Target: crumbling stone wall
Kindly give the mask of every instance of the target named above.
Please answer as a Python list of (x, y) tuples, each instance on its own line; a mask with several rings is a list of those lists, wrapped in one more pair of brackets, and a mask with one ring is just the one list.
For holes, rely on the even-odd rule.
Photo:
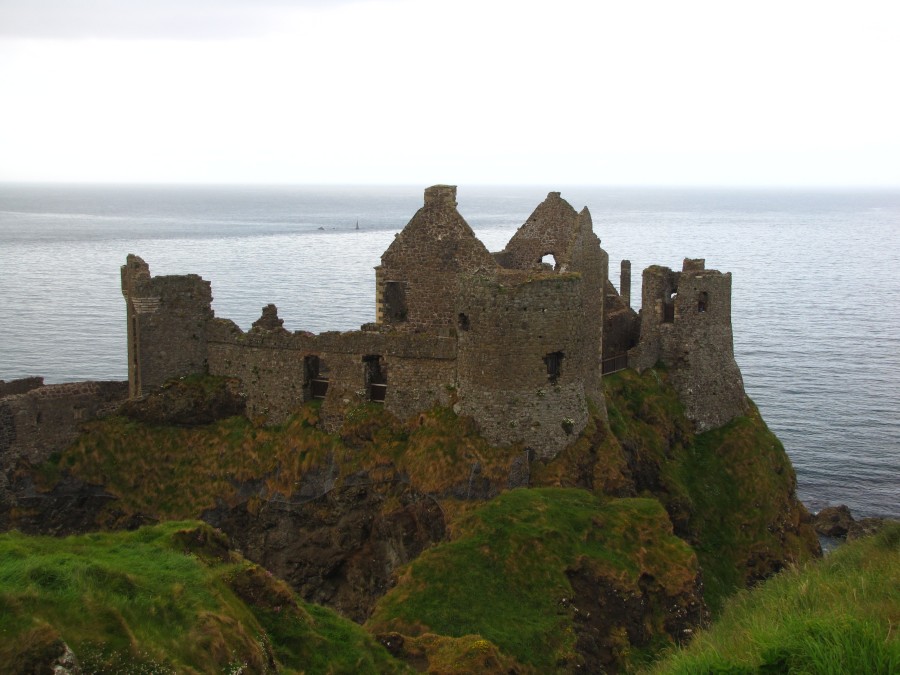
[(32, 464), (43, 462), (54, 452), (61, 452), (74, 440), (82, 423), (115, 409), (128, 398), (128, 386), (126, 382), (100, 381), (96, 382), (82, 382), (40, 386), (18, 394), (12, 394), (0, 398), (0, 465), (4, 472), (14, 467), (17, 462), (24, 460)]
[[(383, 332), (376, 326), (367, 326), (368, 330), (314, 334), (302, 331), (292, 333), (282, 328), (273, 305), (263, 309), (268, 321), (258, 321), (247, 334), (229, 320), (213, 319), (208, 330), (208, 366), (211, 374), (241, 379), (249, 416), (260, 416), (273, 423), (281, 423), (301, 405), (313, 397), (312, 376), (329, 380), (321, 417), (326, 428), (333, 429), (339, 426), (347, 410), (367, 402), (372, 398), (371, 383), (367, 381), (367, 360), (377, 360), (385, 380), (384, 406), (403, 420), (438, 404), (448, 405), (455, 377), (456, 344), (454, 339), (418, 334)], [(311, 372), (309, 358), (314, 358), (318, 373)]]
[(0, 380), (0, 399), (12, 395), (25, 393), (44, 385), (43, 377), (29, 377), (8, 381)]
[[(550, 192), (545, 200), (539, 205), (496, 258), (505, 268), (536, 271), (553, 271), (557, 273), (578, 273), (581, 285), (581, 312), (576, 322), (583, 334), (578, 338), (586, 354), (586, 362), (581, 374), (587, 395), (605, 411), (601, 384), (600, 361), (602, 351), (605, 290), (608, 277), (608, 255), (600, 246), (600, 241), (594, 233), (591, 216), (587, 208), (578, 213), (558, 192)], [(543, 260), (547, 256), (552, 256), (553, 266)]]
[(637, 314), (625, 301), (625, 297), (617, 292), (611, 282), (607, 281), (605, 297), (605, 310), (603, 316), (603, 361), (625, 354), (637, 344), (640, 326), (640, 322)]
[(681, 273), (665, 267), (651, 266), (644, 271), (643, 280), (640, 342), (629, 354), (629, 365), (641, 371), (660, 362), (669, 370), (670, 378), (685, 408), (686, 416), (694, 421), (700, 431), (719, 427), (748, 410), (741, 373), (734, 358), (731, 318), (731, 274), (705, 269), (705, 261), (701, 259), (685, 259)]
[[(633, 365), (644, 369), (661, 360), (670, 366), (689, 413), (703, 429), (726, 422), (742, 406), (743, 390), (731, 348), (730, 276), (703, 269), (702, 261), (687, 261), (683, 273), (653, 266), (644, 276), (644, 308), (640, 321), (629, 306), (630, 266), (623, 263), (621, 296), (608, 280), (608, 257), (595, 233), (588, 209), (577, 212), (556, 192), (550, 192), (500, 253), (490, 254), (456, 209), (456, 187), (441, 185), (426, 188), (424, 204), (390, 245), (376, 270), (377, 321), (357, 331), (314, 333), (286, 331), (274, 305), (264, 306), (261, 317), (246, 334), (232, 322), (213, 318), (209, 283), (196, 276), (151, 277), (146, 262), (131, 254), (122, 270), (122, 286), (128, 310), (130, 394), (135, 397), (171, 378), (204, 371), (241, 380), (249, 414), (278, 424), (312, 397), (323, 398), (321, 421), (326, 430), (336, 430), (353, 408), (375, 400), (402, 419), (434, 406), (454, 403), (457, 411), (474, 419), (485, 436), (495, 443), (521, 443), (545, 458), (558, 453), (585, 427), (589, 400), (605, 413), (601, 379), (602, 357), (630, 349)], [(542, 259), (552, 254), (552, 266)]]
[(497, 268), (497, 263), (457, 210), (456, 186), (436, 185), (425, 190), (425, 203), (397, 236), (382, 256), (381, 264), (376, 270), (376, 289), (377, 323), (402, 331), (428, 332), (448, 336), (455, 331), (455, 299), (460, 279), (464, 276)]
[(140, 257), (130, 254), (121, 270), (121, 286), (127, 310), (128, 368), (131, 397), (136, 397), (161, 385), (168, 379), (191, 373), (204, 371), (206, 367), (206, 325), (213, 317), (210, 283), (193, 274), (151, 277), (148, 265)]

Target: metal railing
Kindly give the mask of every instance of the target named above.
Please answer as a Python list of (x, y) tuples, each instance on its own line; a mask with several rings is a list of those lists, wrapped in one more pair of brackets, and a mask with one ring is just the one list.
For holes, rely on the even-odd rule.
[(601, 367), (601, 374), (605, 375), (620, 371), (627, 368), (627, 353), (622, 353), (602, 360)]

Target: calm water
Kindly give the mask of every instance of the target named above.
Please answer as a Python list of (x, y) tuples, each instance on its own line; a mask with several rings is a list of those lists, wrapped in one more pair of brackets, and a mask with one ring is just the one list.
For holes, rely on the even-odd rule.
[[(814, 510), (833, 503), (847, 503), (856, 515), (900, 515), (900, 192), (828, 192), (492, 187), (459, 187), (459, 209), (490, 250), (499, 250), (550, 189), (559, 190), (574, 207), (589, 206), (597, 233), (610, 255), (610, 277), (617, 285), (619, 260), (629, 258), (633, 268), (633, 297), (640, 299), (640, 270), (653, 262), (679, 269), (682, 257), (706, 257), (708, 267), (734, 273), (733, 314), (736, 353), (748, 392), (788, 450), (798, 474), (800, 497)], [(393, 237), (422, 203), (422, 187), (83, 187), (0, 185), (0, 380), (43, 374), (47, 382), (126, 378), (125, 308), (119, 289), (119, 268), (128, 252), (143, 256), (154, 274), (197, 273), (212, 282), (215, 312), (248, 329), (266, 303), (275, 302), (289, 330), (349, 330), (374, 319), (374, 267)]]

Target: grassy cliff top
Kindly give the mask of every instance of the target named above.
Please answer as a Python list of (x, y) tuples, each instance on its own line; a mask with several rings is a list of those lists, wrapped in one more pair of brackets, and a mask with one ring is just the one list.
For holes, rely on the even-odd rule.
[(0, 659), (5, 672), (39, 672), (69, 646), (85, 672), (150, 673), (296, 672), (315, 673), (406, 673), (406, 667), (396, 661), (361, 628), (329, 610), (299, 601), (287, 585), (228, 549), (228, 539), (202, 522), (172, 522), (135, 531), (56, 538), (24, 536), (14, 532), (0, 535)]
[(708, 630), (698, 633), (688, 647), (674, 652), (657, 664), (651, 671), (658, 674), (693, 675), (700, 673), (859, 673), (887, 675), (900, 672), (900, 632), (896, 629), (900, 615), (900, 523), (892, 523), (874, 536), (846, 544), (820, 561), (788, 569), (752, 590), (740, 592), (728, 600), (720, 617)]

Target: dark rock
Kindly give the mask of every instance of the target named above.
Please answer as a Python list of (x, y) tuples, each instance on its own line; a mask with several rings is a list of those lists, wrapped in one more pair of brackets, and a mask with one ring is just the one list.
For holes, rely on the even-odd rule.
[(847, 541), (849, 541), (872, 535), (878, 533), (890, 519), (870, 517), (854, 521), (850, 526), (846, 534)]
[(848, 507), (843, 505), (831, 507), (826, 507), (813, 516), (813, 525), (816, 532), (821, 535), (831, 537), (845, 537), (853, 524), (854, 520)]
[[(15, 528), (26, 534), (35, 534), (63, 536), (96, 530), (99, 526), (98, 519), (111, 502), (115, 502), (118, 498), (110, 494), (101, 486), (87, 483), (65, 474), (50, 491), (42, 492), (36, 488), (31, 477), (23, 476), (12, 483), (10, 492), (13, 496), (11, 503), (0, 505), (0, 532)], [(128, 528), (129, 522), (107, 524)], [(114, 518), (114, 514), (109, 514), (105, 519)], [(129, 516), (129, 521), (140, 516)]]
[(706, 610), (702, 599), (699, 577), (688, 590), (673, 595), (649, 574), (642, 574), (637, 585), (623, 583), (623, 579), (606, 575), (583, 561), (567, 573), (573, 592), (573, 598), (562, 600), (563, 609), (570, 604), (574, 613), (574, 624), (577, 637), (576, 646), (584, 672), (617, 672), (628, 649), (648, 646), (653, 636), (648, 631), (653, 615), (662, 613), (665, 632), (677, 642), (686, 642), (706, 618)]
[(427, 546), (444, 539), (446, 533), (443, 513), (437, 502), (399, 480), (337, 487), (316, 498), (302, 499), (296, 494), (290, 499), (269, 500), (252, 514), (245, 502), (234, 507), (223, 504), (203, 514), (203, 520), (224, 531), (242, 554), (286, 581), (307, 601), (327, 605), (359, 623), (367, 618), (374, 604), (391, 586), (394, 570), (418, 556)]

